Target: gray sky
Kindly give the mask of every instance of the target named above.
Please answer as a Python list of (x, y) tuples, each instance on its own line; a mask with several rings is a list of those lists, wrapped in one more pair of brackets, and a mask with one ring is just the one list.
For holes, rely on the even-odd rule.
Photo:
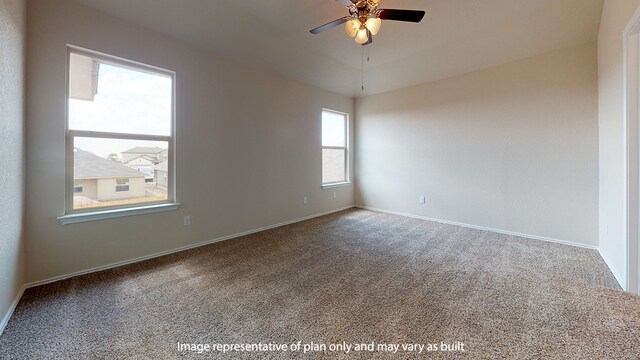
[[(170, 77), (151, 74), (105, 64), (101, 64), (99, 69), (98, 92), (93, 101), (69, 99), (69, 128), (75, 130), (83, 130), (128, 133), (160, 135), (170, 135), (171, 117), (171, 96), (172, 86)], [(118, 153), (134, 146), (157, 146), (163, 148), (167, 147), (167, 143), (159, 142), (76, 138), (75, 146), (104, 157), (111, 153)]]
[(322, 118), (322, 146), (345, 146), (345, 117), (343, 114), (333, 113), (335, 112), (324, 111)]

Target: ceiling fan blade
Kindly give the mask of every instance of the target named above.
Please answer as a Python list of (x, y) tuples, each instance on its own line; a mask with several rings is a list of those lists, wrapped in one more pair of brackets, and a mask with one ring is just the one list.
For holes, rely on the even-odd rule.
[(348, 0), (335, 0), (338, 2), (343, 5), (347, 7), (353, 6), (354, 5), (352, 1)]
[(344, 23), (345, 23), (352, 18), (349, 17), (345, 17), (338, 19), (323, 25), (315, 28), (309, 31), (313, 34), (317, 34), (324, 31)]
[(425, 14), (425, 11), (415, 10), (391, 9), (380, 9), (381, 13), (380, 13), (379, 17), (384, 20), (389, 20), (411, 22), (417, 23), (422, 20)]

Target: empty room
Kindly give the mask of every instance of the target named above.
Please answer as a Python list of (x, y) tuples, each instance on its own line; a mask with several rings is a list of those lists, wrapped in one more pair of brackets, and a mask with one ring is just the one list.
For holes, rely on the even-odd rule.
[(0, 359), (346, 358), (523, 359), (640, 359), (640, 0), (0, 0)]

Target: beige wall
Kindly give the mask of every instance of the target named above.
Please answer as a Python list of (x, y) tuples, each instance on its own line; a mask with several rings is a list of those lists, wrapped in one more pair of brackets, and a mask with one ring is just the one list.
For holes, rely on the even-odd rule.
[(145, 181), (144, 177), (140, 177), (136, 178), (129, 178), (129, 191), (125, 192), (116, 192), (116, 179), (112, 178), (98, 179), (97, 184), (97, 200), (102, 201), (118, 200), (123, 199), (145, 197)]
[(0, 333), (3, 328), (5, 317), (21, 288), (24, 280), (23, 240), (24, 168), (24, 95), (25, 3), (21, 0), (2, 0), (0, 4), (0, 160), (2, 174), (0, 178)]
[(91, 199), (97, 199), (98, 193), (98, 185), (97, 187), (98, 180), (96, 179), (84, 179), (83, 181), (82, 179), (83, 191), (80, 193), (74, 193), (74, 195), (87, 197)]
[[(598, 144), (596, 44), (586, 44), (468, 74), (360, 99), (356, 103), (356, 165), (357, 181), (356, 204), (449, 221), (594, 246), (598, 245)], [(419, 205), (419, 195), (427, 195), (427, 204)]]
[[(36, 281), (217, 238), (351, 205), (353, 201), (353, 188), (349, 186), (328, 190), (321, 190), (320, 116), (323, 107), (353, 114), (353, 99), (335, 94), (228, 60), (67, 1), (32, 0), (28, 4), (28, 84), (27, 169), (29, 173), (26, 219), (28, 282)], [(65, 44), (76, 45), (176, 71), (177, 87), (177, 200), (183, 205), (176, 211), (60, 226), (56, 218), (64, 212), (64, 166)], [(183, 215), (191, 215), (192, 226), (182, 227)], [(303, 205), (303, 196), (308, 196), (309, 204)], [(337, 191), (337, 200), (331, 195)]]
[(623, 44), (622, 33), (633, 14), (640, 5), (640, 0), (606, 0), (604, 5), (598, 41), (599, 142), (600, 182), (599, 186), (600, 200), (600, 252), (619, 282), (625, 287), (627, 280), (626, 276), (625, 201), (625, 142), (623, 56)]

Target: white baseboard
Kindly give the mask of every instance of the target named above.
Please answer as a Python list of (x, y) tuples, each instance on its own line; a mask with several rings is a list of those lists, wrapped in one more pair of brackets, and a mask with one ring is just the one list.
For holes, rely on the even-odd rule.
[(26, 285), (23, 285), (18, 292), (15, 297), (14, 300), (11, 305), (2, 319), (2, 322), (0, 322), (0, 336), (2, 335), (5, 329), (23, 294), (26, 288)]
[(598, 248), (598, 251), (600, 255), (603, 260), (607, 265), (614, 276), (614, 277), (620, 286), (624, 291), (629, 291), (629, 289), (627, 281), (619, 274), (615, 271), (612, 270), (616, 267), (612, 267), (612, 263), (606, 254), (604, 254)]
[(291, 220), (218, 238), (177, 248), (135, 258), (109, 264), (54, 277), (25, 284), (17, 295), (14, 302), (0, 324), (0, 336), (7, 324), (25, 289), (50, 283), (78, 276), (131, 264), (203, 246), (218, 242), (227, 240), (303, 221), (341, 211), (355, 207), (373, 211), (391, 214), (447, 224), (469, 228), (522, 237), (531, 239), (540, 240), (568, 245), (597, 250), (596, 246), (581, 244), (573, 242), (531, 235), (496, 229), (473, 225), (437, 219), (416, 215), (363, 206), (352, 205)]
[(206, 241), (181, 247), (155, 253), (148, 255), (104, 265), (88, 269), (78, 271), (37, 281), (31, 282), (26, 284), (26, 288), (34, 287), (82, 275), (109, 269), (121, 266), (135, 263), (167, 255), (178, 252), (200, 247), (214, 243), (231, 239), (291, 224), (334, 213), (355, 207), (353, 204), (342, 208), (327, 211), (267, 226)]
[(368, 210), (385, 213), (407, 217), (441, 223), (451, 225), (474, 229), (515, 236), (529, 239), (545, 241), (595, 250), (599, 250), (597, 246), (584, 244), (568, 241), (533, 235), (497, 229), (480, 226), (433, 218), (417, 215), (405, 213), (382, 209), (365, 206), (356, 205), (355, 207)]

